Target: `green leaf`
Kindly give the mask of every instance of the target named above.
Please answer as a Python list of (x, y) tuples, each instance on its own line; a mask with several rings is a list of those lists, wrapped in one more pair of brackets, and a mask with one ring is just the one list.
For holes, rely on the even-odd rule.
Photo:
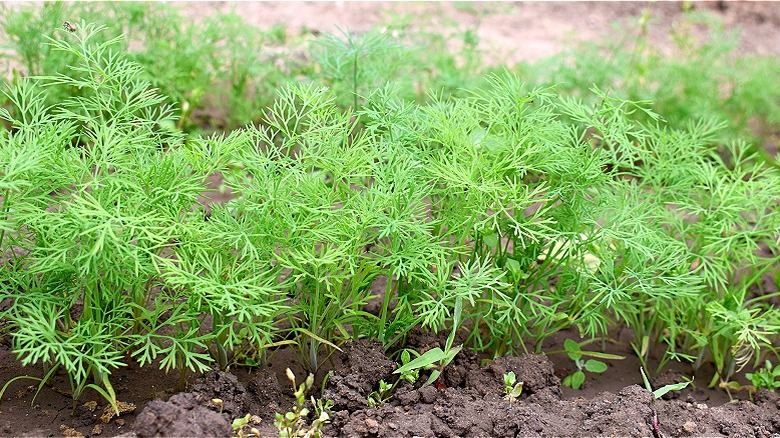
[(564, 348), (571, 360), (575, 361), (579, 360), (582, 356), (580, 346), (574, 341), (570, 339), (566, 339), (564, 343)]
[(483, 241), (487, 247), (491, 249), (495, 249), (498, 245), (499, 239), (498, 240), (498, 235), (494, 233), (491, 234), (483, 236)]
[(585, 369), (590, 372), (597, 373), (602, 373), (608, 369), (607, 364), (598, 360), (590, 359), (585, 362)]
[(674, 384), (666, 385), (652, 392), (655, 399), (659, 399), (660, 398), (667, 393), (671, 391), (677, 391), (685, 388), (692, 382), (688, 381), (689, 382), (681, 382)]
[(582, 351), (579, 345), (579, 344), (571, 339), (566, 339), (564, 342), (564, 348), (567, 353), (578, 352)]
[(674, 384), (666, 385), (654, 391), (653, 390), (648, 378), (643, 368), (641, 366), (640, 369), (644, 384), (647, 390), (653, 394), (654, 399), (658, 399), (670, 391), (674, 391), (683, 389), (689, 385), (691, 381), (686, 382), (682, 382)]
[(410, 371), (416, 369), (425, 368), (430, 366), (436, 364), (447, 357), (447, 355), (441, 348), (437, 347), (428, 351), (395, 370), (393, 374), (398, 374)]
[(514, 275), (515, 276), (519, 276), (520, 272), (520, 266), (519, 262), (511, 258), (507, 258), (506, 261), (506, 266), (510, 273)]
[(646, 374), (643, 368), (644, 367), (640, 367), (640, 370), (644, 385), (648, 392), (653, 392), (652, 387)]
[(233, 420), (232, 425), (232, 430), (237, 431), (235, 430), (240, 430), (243, 426), (249, 423), (251, 417), (250, 414), (245, 415), (247, 416), (237, 418)]
[(518, 398), (522, 393), (523, 388), (523, 384), (524, 383), (520, 382), (511, 387), (507, 395), (512, 398)]
[(571, 387), (574, 389), (578, 389), (581, 387), (585, 380), (585, 375), (582, 371), (578, 371), (571, 375)]
[(606, 353), (591, 351), (581, 350), (580, 353), (583, 356), (593, 357), (602, 359), (613, 360), (621, 360), (625, 359), (625, 356), (618, 355)]
[(437, 369), (433, 370), (429, 378), (424, 384), (423, 386), (427, 386), (434, 382), (440, 375), (441, 371)]

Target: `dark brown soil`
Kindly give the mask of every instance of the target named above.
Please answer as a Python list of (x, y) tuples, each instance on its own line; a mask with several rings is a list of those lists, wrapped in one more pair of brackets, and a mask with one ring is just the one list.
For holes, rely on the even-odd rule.
[[(326, 382), (324, 398), (332, 400), (331, 423), (323, 430), (326, 437), (492, 437), (531, 436), (653, 436), (654, 410), (658, 431), (665, 436), (708, 436), (767, 437), (780, 435), (780, 396), (760, 390), (753, 401), (722, 402), (723, 392), (696, 388), (686, 389), (655, 401), (641, 385), (638, 371), (625, 361), (610, 361), (610, 371), (599, 377), (629, 382), (617, 391), (602, 392), (599, 382), (589, 377), (583, 390), (562, 389), (558, 375), (572, 372), (572, 364), (566, 365), (566, 358), (553, 357), (561, 368), (544, 355), (523, 354), (490, 360), (463, 350), (444, 372), (445, 387), (400, 385), (395, 395), (382, 406), (368, 409), (367, 398), (381, 379), (393, 383), (395, 365), (377, 342), (359, 341), (345, 345), (330, 364), (333, 372)], [(293, 355), (288, 351), (280, 351), (266, 367), (251, 370), (239, 369), (236, 374), (214, 371), (192, 381), (187, 392), (173, 394), (176, 376), (167, 377), (152, 369), (123, 369), (115, 375), (121, 400), (137, 404), (138, 409), (104, 423), (100, 418), (107, 404), (94, 394), (84, 396), (71, 416), (72, 402), (63, 390), (65, 384), (59, 376), (53, 388), (44, 387), (30, 408), (36, 387), (21, 381), (11, 384), (0, 408), (0, 436), (53, 436), (194, 437), (235, 436), (229, 425), (236, 418), (252, 415), (250, 425), (269, 437), (277, 434), (273, 421), (276, 412), (288, 412), (293, 405), (292, 386), (284, 375)], [(504, 398), (503, 375), (511, 370), (524, 383), (522, 396), (512, 403)], [(4, 346), (2, 380), (18, 375), (20, 370), (13, 365)], [(653, 381), (657, 386), (682, 380), (680, 374), (670, 370)], [(428, 334), (426, 339), (412, 339), (412, 344), (440, 345)], [(312, 395), (320, 397), (320, 380), (316, 381)], [(297, 368), (299, 383), (304, 374)]]
[[(327, 381), (324, 397), (333, 401), (332, 422), (324, 431), (326, 437), (486, 437), (535, 436), (653, 436), (654, 409), (657, 420), (657, 429), (665, 436), (717, 436), (768, 437), (780, 432), (780, 400), (776, 394), (760, 391), (754, 403), (745, 400), (713, 407), (696, 397), (697, 391), (685, 390), (669, 400), (653, 400), (650, 393), (636, 384), (627, 386), (616, 393), (601, 392), (590, 398), (581, 397), (565, 398), (552, 362), (546, 356), (527, 354), (503, 357), (480, 366), (480, 358), (471, 352), (460, 355), (445, 371), (446, 388), (401, 385), (392, 399), (380, 407), (368, 408), (366, 398), (380, 380), (394, 381), (394, 365), (378, 343), (360, 341), (346, 345), (337, 358), (333, 374)], [(274, 403), (284, 411), (292, 405), (290, 384), (281, 384), (274, 368), (253, 374), (246, 387), (230, 374), (212, 372), (195, 383), (192, 392), (176, 395), (167, 402), (152, 402), (136, 419), (134, 430), (141, 436), (228, 436), (230, 420), (248, 413), (264, 417), (259, 426), (269, 435), (275, 431), (270, 425), (269, 405)], [(512, 403), (504, 398), (503, 375), (511, 370), (524, 385), (522, 398)], [(212, 397), (228, 395), (222, 417), (210, 401)], [(228, 402), (234, 411), (228, 413)]]

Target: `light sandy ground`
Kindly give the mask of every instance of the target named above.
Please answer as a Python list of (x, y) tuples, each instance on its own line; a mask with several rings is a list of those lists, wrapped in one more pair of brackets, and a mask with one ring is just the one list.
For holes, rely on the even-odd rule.
[[(394, 17), (405, 16), (412, 25), (430, 30), (443, 27), (445, 23), (454, 23), (457, 30), (477, 29), (481, 46), (489, 63), (498, 63), (536, 60), (558, 52), (577, 41), (592, 41), (611, 32), (611, 23), (635, 21), (645, 10), (650, 11), (654, 24), (650, 36), (652, 42), (662, 47), (670, 46), (668, 30), (682, 13), (683, 4), (678, 2), (349, 2), (345, 1), (325, 2), (184, 2), (175, 4), (185, 8), (185, 13), (195, 19), (207, 16), (218, 10), (225, 12), (234, 10), (249, 23), (264, 29), (283, 24), (292, 34), (306, 28), (322, 32), (336, 31), (336, 26), (358, 32), (386, 23)], [(780, 3), (739, 1), (721, 2), (692, 2), (694, 9), (712, 11), (722, 18), (727, 29), (742, 29), (741, 48), (744, 53), (780, 56)]]

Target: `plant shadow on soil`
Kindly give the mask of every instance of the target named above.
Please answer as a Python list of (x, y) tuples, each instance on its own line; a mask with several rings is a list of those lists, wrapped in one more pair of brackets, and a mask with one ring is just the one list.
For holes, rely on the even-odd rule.
[[(324, 397), (333, 401), (330, 424), (324, 428), (324, 437), (487, 437), (534, 436), (653, 436), (653, 408), (658, 417), (658, 431), (664, 436), (714, 436), (769, 437), (780, 433), (780, 397), (774, 393), (760, 390), (751, 401), (730, 402), (723, 391), (702, 389), (703, 377), (696, 388), (669, 393), (653, 403), (651, 394), (641, 387), (637, 359), (619, 346), (606, 347), (608, 352), (626, 355), (625, 361), (609, 361), (610, 371), (601, 375), (589, 376), (583, 389), (576, 391), (561, 387), (561, 376), (573, 371), (567, 356), (522, 354), (488, 361), (473, 352), (462, 351), (444, 371), (445, 389), (401, 384), (392, 400), (376, 408), (367, 408), (367, 395), (376, 388), (380, 379), (393, 382), (395, 365), (378, 342), (358, 341), (346, 344), (328, 365), (333, 372), (326, 382)], [(189, 381), (186, 392), (176, 392), (179, 378), (148, 367), (143, 369), (131, 365), (116, 372), (114, 376), (120, 401), (136, 405), (136, 410), (104, 421), (100, 419), (107, 403), (89, 391), (79, 401), (73, 416), (73, 402), (67, 394), (66, 376), (56, 376), (52, 386), (43, 388), (31, 406), (38, 382), (22, 379), (11, 384), (0, 406), (0, 436), (108, 436), (137, 437), (164, 436), (231, 436), (231, 420), (252, 413), (252, 425), (264, 436), (278, 436), (273, 423), (275, 412), (287, 412), (293, 404), (292, 386), (285, 376), (285, 369), (296, 362), (290, 350), (280, 350), (271, 357), (268, 365), (252, 369), (235, 369), (235, 374), (214, 371)], [(4, 344), (0, 353), (0, 380), (6, 380), (32, 370), (21, 369)], [(422, 351), (443, 344), (443, 337), (413, 330), (406, 346)], [(521, 397), (512, 403), (504, 399), (503, 375), (511, 370), (524, 385)], [(681, 380), (682, 373), (671, 368), (653, 381), (655, 387)], [(303, 381), (304, 371), (293, 366), (299, 381)], [(320, 373), (313, 395), (319, 396)], [(222, 400), (220, 407), (213, 402), (214, 398)]]

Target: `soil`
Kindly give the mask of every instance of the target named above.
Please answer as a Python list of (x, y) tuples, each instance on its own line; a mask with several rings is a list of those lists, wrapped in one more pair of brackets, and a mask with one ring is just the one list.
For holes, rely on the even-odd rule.
[[(635, 23), (645, 10), (651, 13), (652, 26), (648, 38), (651, 43), (662, 48), (672, 46), (669, 30), (681, 16), (683, 8), (681, 2), (643, 2), (631, 1), (609, 2), (370, 2), (363, 1), (307, 2), (245, 2), (213, 1), (184, 3), (186, 14), (196, 20), (213, 15), (215, 11), (225, 12), (236, 11), (246, 22), (263, 29), (283, 25), (290, 34), (299, 34), (305, 30), (313, 33), (336, 32), (339, 28), (359, 32), (387, 24), (399, 16), (411, 17), (412, 28), (437, 29), (476, 30), (486, 64), (515, 63), (522, 61), (533, 61), (550, 56), (583, 41), (595, 41), (613, 34), (613, 24)], [(780, 56), (780, 8), (773, 2), (725, 1), (706, 1), (702, 2), (689, 2), (694, 9), (713, 12), (722, 19), (727, 29), (741, 31), (741, 53)]]
[[(762, 390), (755, 394), (754, 401), (723, 402), (722, 392), (697, 387), (674, 392), (658, 400), (637, 383), (641, 382), (635, 367), (624, 361), (611, 361), (607, 378), (627, 377), (626, 384), (613, 391), (604, 391), (602, 383), (589, 377), (583, 390), (562, 389), (559, 375), (573, 372), (571, 363), (560, 368), (546, 355), (524, 354), (491, 360), (463, 350), (444, 371), (443, 385), (428, 386), (401, 384), (387, 404), (368, 409), (367, 396), (381, 380), (395, 382), (395, 365), (378, 342), (358, 341), (346, 344), (329, 365), (332, 373), (325, 383), (324, 399), (332, 400), (331, 421), (323, 431), (326, 437), (416, 437), (617, 436), (707, 436), (768, 437), (780, 435), (780, 395)], [(254, 428), (263, 436), (277, 436), (273, 423), (275, 412), (288, 412), (294, 404), (292, 385), (286, 378), (284, 369), (292, 362), (288, 349), (274, 355), (267, 366), (230, 372), (213, 371), (192, 380), (187, 391), (175, 393), (175, 379), (149, 369), (123, 369), (115, 375), (121, 400), (145, 407), (104, 421), (100, 418), (107, 406), (96, 394), (83, 396), (72, 416), (70, 399), (62, 389), (62, 379), (55, 379), (54, 388), (44, 387), (30, 408), (35, 388), (19, 381), (12, 384), (2, 406), (0, 435), (8, 436), (230, 437), (232, 420), (251, 415), (244, 431)], [(512, 402), (504, 398), (503, 376), (511, 370), (524, 385), (520, 398)], [(443, 346), (444, 338), (415, 331), (410, 340), (410, 346)], [(681, 380), (681, 375), (671, 369), (652, 382), (656, 387)], [(20, 369), (3, 367), (3, 374), (18, 374)], [(299, 384), (304, 375), (298, 368)], [(4, 352), (3, 363), (11, 362)]]
[[(380, 380), (395, 381), (395, 363), (379, 344), (363, 341), (346, 344), (326, 367), (334, 373), (326, 380), (324, 394), (319, 394), (323, 376), (318, 374), (313, 395), (332, 400), (331, 419), (323, 434), (332, 437), (670, 436), (714, 436), (759, 437), (780, 436), (780, 395), (761, 390), (750, 399), (747, 393), (736, 393), (733, 403), (724, 391), (705, 389), (712, 373), (705, 369), (696, 374), (693, 386), (656, 400), (640, 385), (639, 364), (625, 340), (615, 334), (616, 344), (606, 344), (606, 352), (624, 355), (625, 360), (608, 361), (608, 372), (589, 375), (581, 391), (561, 387), (561, 378), (575, 371), (567, 356), (522, 354), (492, 360), (463, 350), (445, 370), (442, 385), (400, 385), (388, 403), (369, 410), (366, 399)], [(284, 372), (289, 365), (301, 382), (305, 376), (289, 350), (275, 351), (266, 366), (186, 376), (186, 387), (180, 387), (180, 375), (167, 375), (153, 367), (139, 368), (132, 363), (111, 376), (124, 412), (118, 418), (105, 415), (107, 404), (97, 393), (87, 391), (75, 405), (67, 391), (67, 376), (55, 374), (51, 385), (38, 390), (37, 381), (24, 379), (9, 384), (0, 405), (0, 436), (59, 436), (144, 437), (153, 436), (230, 436), (232, 420), (250, 414), (244, 433), (255, 427), (263, 436), (277, 436), (273, 421), (276, 412), (287, 412), (294, 403), (293, 389)], [(649, 39), (660, 46), (669, 45), (666, 32), (682, 12), (680, 3), (448, 3), (334, 2), (258, 3), (208, 2), (183, 5), (194, 21), (218, 11), (235, 10), (248, 22), (264, 29), (283, 23), (291, 33), (335, 30), (335, 24), (358, 32), (381, 24), (396, 13), (414, 14), (417, 25), (437, 27), (453, 21), (462, 29), (476, 28), (488, 62), (532, 61), (554, 54), (579, 41), (592, 41), (611, 32), (610, 22), (629, 22), (649, 8), (658, 22)], [(728, 28), (742, 28), (742, 53), (780, 56), (780, 8), (771, 3), (733, 2), (694, 3), (694, 7), (718, 13)], [(40, 367), (22, 367), (5, 340), (0, 345), (0, 383), (22, 375), (41, 377)], [(523, 393), (514, 403), (504, 399), (503, 375), (511, 370), (523, 384)], [(410, 346), (420, 351), (442, 345), (442, 337), (417, 332), (410, 339)], [(655, 387), (676, 382), (693, 372), (679, 365), (652, 380)], [(543, 346), (546, 351), (560, 350), (562, 340), (575, 334), (564, 333)]]

